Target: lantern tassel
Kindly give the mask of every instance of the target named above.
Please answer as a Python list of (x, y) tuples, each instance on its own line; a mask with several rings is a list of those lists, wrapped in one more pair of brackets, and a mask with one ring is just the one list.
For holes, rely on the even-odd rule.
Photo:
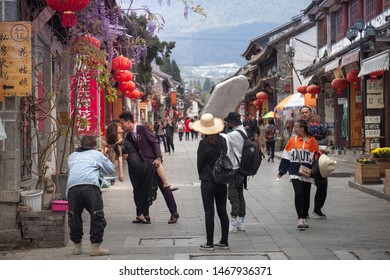
[(63, 26), (68, 28), (76, 25), (76, 18), (75, 13), (70, 11), (67, 11), (63, 13), (62, 18), (62, 22)]

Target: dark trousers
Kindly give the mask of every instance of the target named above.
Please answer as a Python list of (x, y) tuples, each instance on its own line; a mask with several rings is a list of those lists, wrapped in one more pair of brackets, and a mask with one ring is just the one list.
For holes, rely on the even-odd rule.
[(307, 218), (310, 205), (310, 199), (311, 183), (309, 182), (305, 182), (298, 179), (292, 179), (291, 181), (294, 189), (295, 195), (295, 199), (294, 199), (296, 211), (297, 213), (298, 219), (305, 218)]
[(324, 205), (327, 196), (328, 178), (324, 178), (318, 179), (316, 177), (315, 182), (317, 188), (316, 193), (314, 199), (314, 210), (321, 210), (321, 209)]
[(235, 172), (235, 176), (233, 180), (228, 184), (228, 198), (231, 205), (231, 210), (230, 215), (233, 217), (245, 217), (246, 213), (246, 204), (244, 194), (244, 183), (242, 180), (242, 176), (238, 174), (238, 168)]
[(201, 193), (202, 199), (205, 215), (205, 221), (207, 240), (208, 245), (214, 245), (214, 215), (215, 217), (214, 200), (216, 207), (217, 213), (220, 220), (221, 226), (221, 238), (220, 243), (224, 244), (228, 244), (229, 220), (226, 208), (227, 206), (227, 187), (223, 185), (218, 185), (212, 182), (208, 181), (201, 181)]
[(167, 206), (171, 214), (177, 213), (177, 207), (172, 191), (163, 187), (163, 183), (161, 179), (158, 176), (158, 185), (161, 192), (163, 196)]
[(90, 213), (90, 239), (91, 243), (102, 243), (103, 240), (104, 230), (107, 224), (103, 209), (103, 202), (100, 188), (93, 185), (78, 185), (69, 189), (68, 194), (68, 202), (69, 206), (68, 217), (68, 223), (70, 231), (70, 238), (72, 242), (77, 243), (81, 242), (83, 235), (83, 224), (82, 215), (84, 208)]
[(266, 145), (267, 155), (272, 159), (274, 159), (275, 143), (277, 141), (266, 141)]
[(175, 150), (173, 142), (173, 136), (166, 136), (166, 140), (167, 144), (166, 142), (167, 147), (167, 151), (170, 152)]
[(157, 135), (157, 138), (159, 145), (162, 141), (164, 146), (164, 151), (167, 152), (168, 150), (167, 146), (166, 139), (165, 135)]
[(182, 141), (183, 137), (184, 132), (183, 134), (183, 132), (178, 132), (179, 140)]

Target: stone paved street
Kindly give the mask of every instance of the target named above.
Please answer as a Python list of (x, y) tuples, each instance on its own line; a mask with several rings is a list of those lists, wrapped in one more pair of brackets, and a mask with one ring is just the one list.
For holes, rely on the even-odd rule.
[[(173, 185), (180, 188), (174, 193), (178, 206), (180, 217), (177, 224), (167, 224), (170, 215), (160, 192), (151, 209), (152, 224), (148, 225), (130, 223), (135, 217), (135, 209), (132, 197), (132, 188), (127, 177), (125, 183), (116, 182), (113, 186), (103, 190), (106, 216), (108, 221), (103, 244), (111, 250), (111, 255), (93, 259), (135, 260), (144, 259), (153, 260), (188, 259), (236, 259), (281, 260), (285, 259), (300, 260), (390, 260), (390, 204), (388, 200), (382, 199), (349, 186), (349, 181), (353, 181), (353, 177), (344, 177), (353, 173), (353, 154), (331, 155), (338, 159), (338, 167), (333, 177), (329, 178), (328, 197), (323, 211), (327, 214), (328, 219), (317, 219), (312, 214), (309, 220), (310, 228), (305, 231), (298, 231), (296, 227), (297, 220), (293, 202), (293, 189), (286, 175), (280, 182), (275, 181), (279, 158), (273, 163), (263, 162), (257, 175), (249, 180), (248, 189), (245, 193), (247, 205), (246, 231), (229, 235), (230, 250), (217, 251), (204, 253), (197, 248), (205, 242), (204, 214), (200, 194), (200, 185), (196, 170), (196, 153), (199, 140), (179, 142), (176, 136), (175, 141), (175, 153), (164, 156), (165, 166)], [(88, 254), (90, 248), (87, 234), (84, 241), (84, 254), (77, 256), (71, 254), (72, 242), (63, 248), (40, 249), (0, 252), (0, 259), (33, 260), (61, 259), (68, 260), (92, 259)], [(381, 192), (383, 185), (365, 186), (380, 196), (385, 196)], [(216, 218), (215, 241), (220, 237), (218, 220)], [(88, 233), (90, 227), (86, 225), (84, 232)], [(316, 187), (312, 186), (312, 198)]]

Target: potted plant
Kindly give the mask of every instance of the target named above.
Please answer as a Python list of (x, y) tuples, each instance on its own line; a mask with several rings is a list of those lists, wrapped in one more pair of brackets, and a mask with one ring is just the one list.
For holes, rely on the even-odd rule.
[(390, 168), (390, 147), (384, 147), (380, 148), (377, 148), (371, 151), (372, 157), (372, 159), (376, 161), (379, 165), (380, 169), (380, 173), (381, 177), (384, 177), (385, 175), (385, 170), (388, 168)]
[(356, 159), (355, 166), (355, 175), (354, 180), (356, 183), (363, 184), (379, 184), (381, 183), (379, 166), (375, 160), (373, 160), (370, 154), (363, 154)]

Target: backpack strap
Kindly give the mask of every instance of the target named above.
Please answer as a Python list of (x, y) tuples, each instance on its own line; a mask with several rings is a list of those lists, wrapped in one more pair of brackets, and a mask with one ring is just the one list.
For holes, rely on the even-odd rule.
[[(244, 139), (244, 143), (248, 138), (244, 133), (244, 132), (238, 129), (235, 131), (239, 132)], [(238, 163), (241, 164), (241, 162), (238, 158), (234, 152), (234, 149), (232, 149), (233, 153), (235, 156)]]

